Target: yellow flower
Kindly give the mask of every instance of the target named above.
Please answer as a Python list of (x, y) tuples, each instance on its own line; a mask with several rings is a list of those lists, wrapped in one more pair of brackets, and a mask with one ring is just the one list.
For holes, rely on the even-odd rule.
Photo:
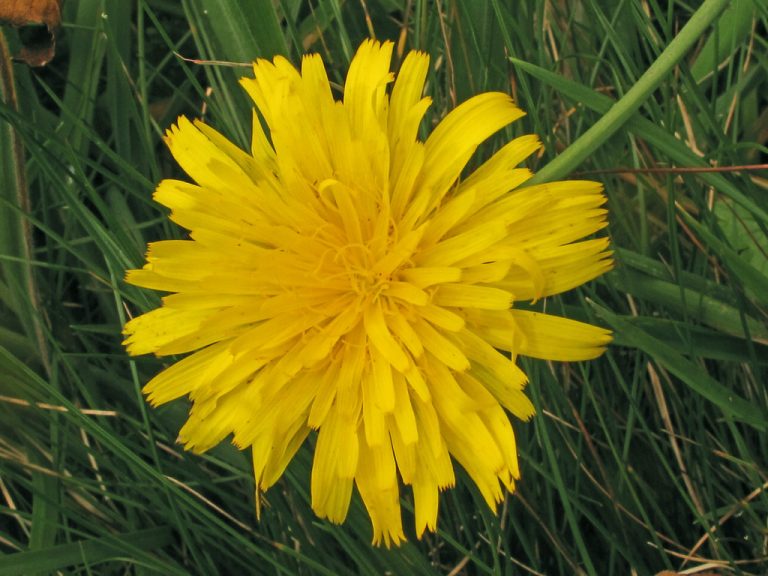
[(460, 175), (480, 143), (524, 114), (505, 94), (492, 92), (473, 97), (448, 114), (423, 143), (416, 135), (431, 99), (421, 98), (429, 61), (424, 53), (410, 52), (395, 79), (390, 70), (392, 43), (365, 41), (351, 63), (341, 103), (335, 100), (320, 56), (304, 56), (300, 72), (282, 57), (254, 63), (254, 78), (241, 81), (270, 130), (268, 138), (254, 113), (251, 151), (243, 152), (206, 124), (181, 118), (166, 136), (172, 154), (196, 184), (166, 179), (159, 184), (154, 199), (171, 209), (171, 219), (190, 231), (190, 239), (150, 243), (144, 269), (128, 271), (128, 283), (168, 292), (162, 307), (128, 321), (124, 331), (129, 354), (190, 354), (150, 380), (144, 391), (155, 406), (188, 394), (193, 406), (179, 437), (188, 449), (203, 453), (231, 434), (238, 448), (251, 447), (257, 491), (273, 486), (308, 435), (314, 445), (311, 491), (313, 511), (335, 523), (344, 521), (355, 484), (372, 519), (374, 543), (397, 544), (403, 540), (399, 484), (412, 487), (417, 535), (436, 528), (439, 492), (455, 484), (452, 458), (466, 470), (489, 505), (494, 508), (519, 477), (514, 434), (506, 410), (524, 420), (535, 412), (523, 390), (527, 378), (515, 363), (517, 355), (566, 361), (598, 357), (610, 339), (608, 331), (572, 320), (514, 308), (514, 302), (535, 300), (571, 289), (605, 272), (612, 265), (607, 238), (583, 240), (606, 225), (605, 199), (598, 183), (578, 181), (523, 186), (532, 173), (516, 166), (541, 146), (535, 136), (516, 137), (465, 179)]

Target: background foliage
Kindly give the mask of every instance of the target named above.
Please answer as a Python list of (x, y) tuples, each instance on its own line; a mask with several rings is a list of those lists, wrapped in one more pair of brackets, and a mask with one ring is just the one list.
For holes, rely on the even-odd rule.
[[(691, 2), (644, 0), (480, 0), (69, 0), (55, 60), (43, 69), (14, 65), (15, 100), (5, 89), (0, 118), (0, 574), (653, 574), (666, 570), (685, 573), (760, 574), (768, 573), (768, 391), (768, 181), (765, 169), (768, 132), (768, 6), (761, 0)], [(296, 62), (306, 50), (322, 53), (332, 80), (340, 84), (356, 44), (369, 35), (397, 41), (397, 61), (409, 49), (425, 50), (433, 57), (427, 92), (435, 99), (423, 130), (468, 96), (491, 89), (509, 91), (529, 114), (499, 139), (533, 131), (547, 146), (530, 164), (543, 178), (570, 175), (604, 181), (609, 198), (617, 270), (584, 288), (542, 304), (549, 309), (612, 327), (616, 344), (600, 360), (575, 365), (526, 362), (538, 415), (530, 424), (516, 423), (524, 480), (494, 516), (464, 479), (441, 499), (440, 532), (392, 550), (371, 548), (368, 519), (357, 499), (343, 527), (316, 520), (308, 498), (311, 445), (302, 450), (282, 481), (270, 491), (261, 521), (255, 521), (250, 457), (224, 444), (203, 457), (184, 453), (173, 443), (187, 408), (182, 400), (157, 410), (147, 408), (139, 389), (163, 364), (155, 358), (128, 359), (121, 348), (119, 334), (125, 319), (157, 305), (157, 296), (123, 284), (124, 269), (141, 265), (146, 241), (182, 236), (150, 198), (154, 185), (163, 177), (180, 175), (162, 144), (162, 132), (181, 113), (204, 118), (243, 146), (249, 139), (251, 108), (236, 81), (253, 58), (284, 54)], [(686, 23), (698, 20), (686, 46), (671, 43)], [(3, 29), (11, 48), (20, 42), (16, 30)], [(404, 496), (405, 525), (412, 530), (408, 496)], [(599, 123), (616, 101), (619, 116)], [(493, 152), (495, 141), (482, 148), (478, 162)], [(731, 168), (763, 163), (762, 171)]]

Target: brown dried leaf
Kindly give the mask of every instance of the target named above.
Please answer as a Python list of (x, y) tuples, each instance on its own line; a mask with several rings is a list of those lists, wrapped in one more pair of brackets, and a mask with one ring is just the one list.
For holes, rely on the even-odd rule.
[(24, 45), (16, 59), (26, 62), (29, 66), (40, 66), (44, 65), (53, 58), (55, 51), (55, 35), (61, 21), (61, 6), (62, 0), (0, 0), (0, 24), (7, 23), (18, 27), (30, 25), (45, 25), (48, 32), (43, 39), (36, 39), (32, 42)]
[(0, 0), (0, 21), (9, 23), (15, 26), (21, 26), (32, 23), (39, 24), (44, 24), (50, 29), (56, 28), (60, 25), (61, 15), (61, 0)]

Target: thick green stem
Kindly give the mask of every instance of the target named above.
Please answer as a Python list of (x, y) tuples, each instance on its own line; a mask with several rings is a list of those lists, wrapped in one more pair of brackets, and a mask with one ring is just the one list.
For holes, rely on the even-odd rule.
[(713, 23), (728, 4), (730, 0), (705, 0), (681, 31), (628, 92), (598, 121), (561, 154), (537, 173), (528, 183), (535, 184), (560, 179), (570, 173), (583, 161), (622, 127), (660, 84), (673, 68), (685, 55), (690, 48), (699, 40), (706, 29)]

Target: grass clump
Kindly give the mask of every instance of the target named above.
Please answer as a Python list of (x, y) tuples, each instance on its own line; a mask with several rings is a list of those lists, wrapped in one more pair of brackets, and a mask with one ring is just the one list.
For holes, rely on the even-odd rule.
[[(719, 574), (764, 574), (768, 569), (768, 436), (768, 331), (767, 70), (768, 11), (758, 2), (543, 2), (372, 0), (362, 2), (285, 0), (236, 3), (203, 0), (114, 2), (84, 0), (66, 5), (56, 60), (40, 71), (13, 64), (4, 56), (0, 141), (0, 574), (125, 574), (613, 574), (712, 571)], [(547, 309), (607, 326), (615, 332), (614, 346), (600, 360), (574, 365), (530, 362), (525, 366), (538, 416), (528, 425), (516, 425), (523, 470), (519, 490), (493, 515), (459, 472), (458, 488), (443, 495), (438, 533), (391, 550), (372, 549), (367, 515), (357, 499), (342, 527), (316, 520), (309, 506), (310, 447), (301, 450), (256, 522), (249, 457), (224, 444), (202, 457), (182, 452), (174, 441), (188, 409), (183, 400), (157, 410), (148, 408), (139, 390), (163, 363), (151, 358), (128, 359), (119, 343), (124, 320), (156, 305), (155, 296), (122, 283), (124, 269), (139, 266), (146, 241), (182, 236), (150, 197), (160, 178), (177, 175), (161, 140), (162, 131), (181, 113), (203, 118), (243, 146), (249, 141), (251, 108), (236, 81), (253, 58), (284, 54), (295, 62), (305, 50), (320, 52), (338, 84), (357, 44), (370, 34), (397, 41), (397, 53), (416, 48), (432, 54), (428, 91), (434, 101), (428, 121), (437, 120), (457, 103), (480, 91), (507, 90), (528, 114), (514, 129), (539, 134), (546, 148), (531, 164), (539, 179), (577, 177), (603, 180), (609, 197), (616, 270), (583, 289), (545, 303)], [(13, 46), (15, 31), (3, 27), (6, 42)]]

